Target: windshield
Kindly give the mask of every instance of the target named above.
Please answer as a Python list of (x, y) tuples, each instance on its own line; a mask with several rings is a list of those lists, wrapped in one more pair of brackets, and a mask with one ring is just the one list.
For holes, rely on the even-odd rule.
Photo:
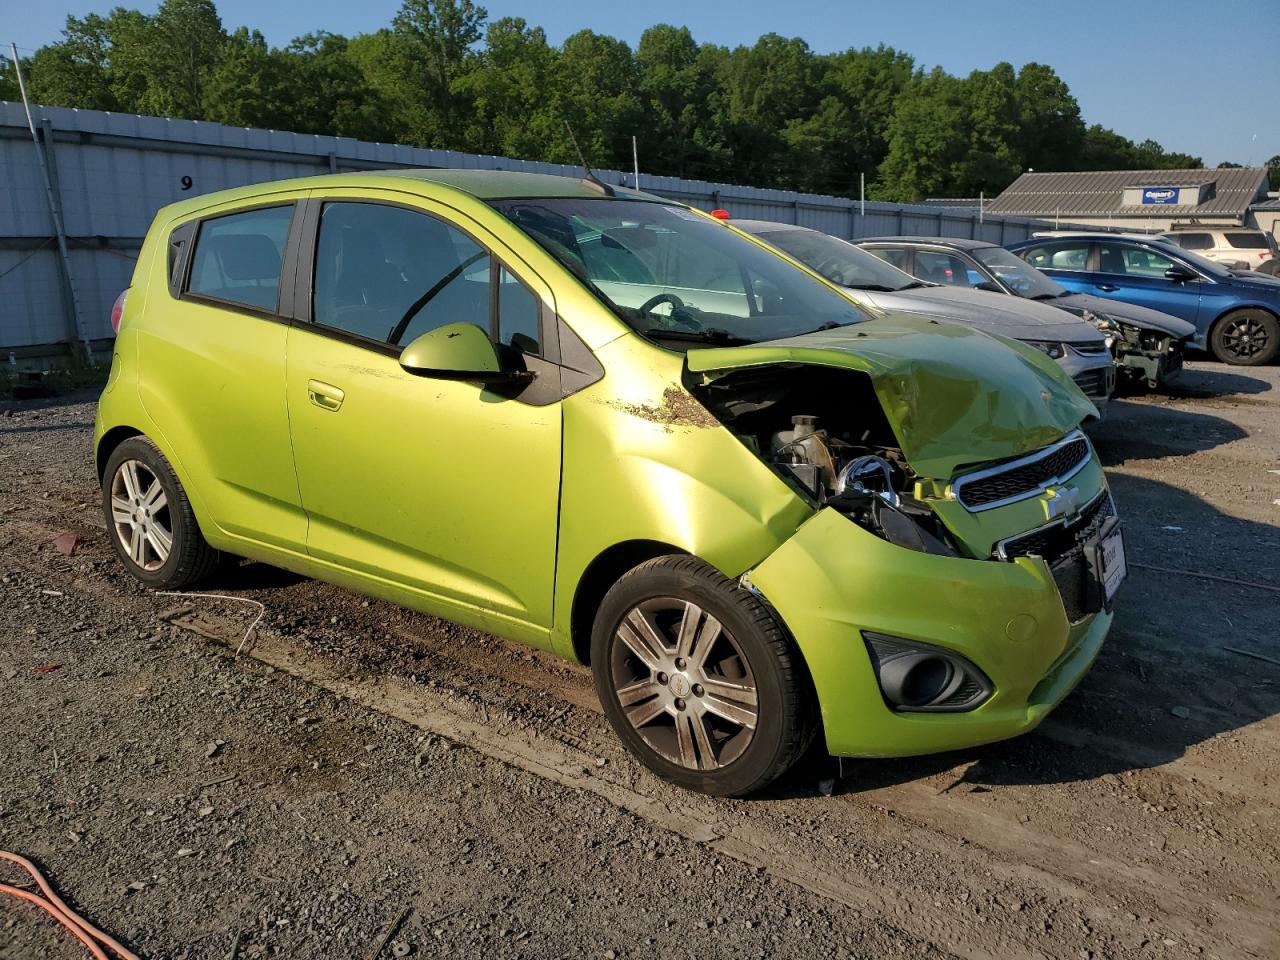
[(859, 322), (868, 318), (857, 306), (812, 276), (723, 226), (681, 207), (637, 200), (556, 198), (496, 200), (491, 204), (567, 267), (633, 329), (678, 348), (683, 340), (732, 344), (768, 341)]
[(784, 251), (832, 282), (847, 287), (867, 290), (894, 291), (924, 286), (919, 280), (887, 263), (870, 253), (844, 241), (812, 230), (783, 230), (760, 233), (760, 238)]
[(974, 249), (972, 255), (1005, 286), (1018, 296), (1031, 299), (1051, 299), (1065, 295), (1068, 291), (1039, 270), (1005, 249), (993, 246)]

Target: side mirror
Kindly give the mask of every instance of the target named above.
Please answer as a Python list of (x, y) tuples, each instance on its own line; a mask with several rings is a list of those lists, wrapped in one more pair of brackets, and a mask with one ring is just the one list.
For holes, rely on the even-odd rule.
[(1164, 272), (1165, 278), (1176, 283), (1182, 283), (1197, 279), (1197, 274), (1183, 266), (1175, 264)]
[(406, 345), (398, 360), (403, 369), (415, 375), (439, 379), (468, 381), (489, 384), (527, 383), (533, 380), (534, 373), (523, 370), (504, 369), (497, 349), (484, 330), (472, 323), (454, 323), (424, 333)]

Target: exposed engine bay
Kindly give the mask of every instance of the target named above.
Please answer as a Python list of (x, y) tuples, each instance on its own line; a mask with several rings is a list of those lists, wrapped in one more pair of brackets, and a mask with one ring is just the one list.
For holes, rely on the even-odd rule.
[(916, 475), (904, 458), (867, 376), (856, 372), (795, 364), (739, 369), (692, 389), (706, 407), (795, 490), (817, 505), (831, 507), (887, 541), (914, 550), (952, 557), (961, 553), (928, 505), (914, 497)]

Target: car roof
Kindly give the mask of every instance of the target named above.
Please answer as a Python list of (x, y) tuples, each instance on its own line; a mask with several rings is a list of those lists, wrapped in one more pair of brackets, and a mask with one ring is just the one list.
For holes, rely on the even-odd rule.
[[(366, 171), (353, 176), (382, 179), (386, 178), (420, 180), (448, 186), (483, 200), (522, 198), (572, 198), (599, 199), (604, 195), (599, 187), (584, 178), (515, 171), (460, 169), (409, 168), (390, 170)], [(662, 198), (621, 187), (611, 187), (619, 199), (637, 199), (670, 203)]]
[(799, 231), (819, 233), (817, 230), (799, 225), (772, 221), (730, 218), (726, 222), (749, 233), (757, 235), (772, 232)]
[(900, 243), (914, 245), (928, 245), (948, 247), (956, 249), (969, 250), (990, 247), (999, 245), (989, 241), (965, 238), (926, 236), (881, 236), (860, 238), (855, 242), (859, 244), (868, 243)]
[[(416, 192), (427, 185), (465, 196), (482, 203), (499, 199), (552, 198), (609, 200), (600, 186), (581, 178), (509, 171), (404, 168), (314, 176), (256, 183), (183, 199), (165, 208), (164, 215), (172, 222), (197, 214), (211, 206), (237, 202), (251, 203), (285, 191), (378, 187)], [(620, 187), (610, 187), (616, 199), (670, 204), (679, 202)], [(420, 185), (416, 191), (411, 184)]]

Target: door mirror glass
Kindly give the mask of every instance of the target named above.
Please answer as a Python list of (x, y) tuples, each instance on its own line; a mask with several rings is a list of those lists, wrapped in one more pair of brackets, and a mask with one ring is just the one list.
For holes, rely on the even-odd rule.
[(1196, 274), (1187, 268), (1176, 264), (1165, 270), (1164, 275), (1165, 278), (1176, 283), (1182, 283), (1196, 279)]
[(526, 371), (504, 368), (497, 349), (487, 333), (475, 324), (460, 322), (439, 327), (415, 338), (402, 351), (399, 360), (401, 366), (407, 371), (416, 375), (440, 379), (459, 380), (483, 383), (510, 383), (532, 380), (533, 374)]

